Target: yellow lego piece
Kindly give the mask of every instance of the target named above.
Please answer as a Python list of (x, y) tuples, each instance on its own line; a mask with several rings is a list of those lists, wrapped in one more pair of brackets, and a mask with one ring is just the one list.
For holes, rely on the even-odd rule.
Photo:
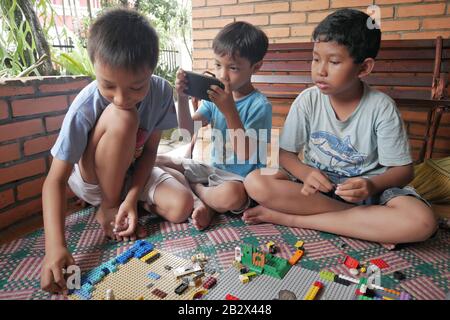
[(245, 275), (239, 275), (239, 278), (240, 282), (244, 284), (249, 282), (249, 277)]
[(245, 274), (242, 275), (249, 277), (247, 278), (249, 278), (253, 277), (257, 275), (256, 272), (251, 271), (253, 272), (249, 272)]
[(308, 290), (304, 298), (304, 300), (314, 300), (320, 289), (321, 289), (322, 285), (320, 282), (315, 282)]
[(304, 243), (304, 241), (297, 241), (294, 246), (298, 249), (302, 247), (303, 247)]
[(159, 251), (155, 249), (156, 250), (151, 251), (151, 252), (144, 256), (140, 259), (141, 261), (146, 262), (153, 257), (159, 253)]

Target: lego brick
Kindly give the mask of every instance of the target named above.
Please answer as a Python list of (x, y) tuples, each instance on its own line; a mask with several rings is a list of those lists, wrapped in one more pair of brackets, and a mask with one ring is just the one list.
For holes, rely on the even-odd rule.
[(304, 243), (304, 241), (300, 241), (300, 240), (296, 242), (294, 246), (296, 247), (294, 248), (301, 249), (299, 248), (303, 247)]
[(161, 290), (156, 288), (156, 289), (153, 290), (152, 293), (153, 294), (158, 297), (162, 299), (163, 299), (167, 296), (167, 292), (166, 294), (165, 292)]
[(322, 279), (331, 282), (335, 281), (334, 280), (335, 274), (333, 272), (325, 271), (327, 270), (323, 270), (319, 273), (320, 279)]
[(289, 262), (290, 265), (294, 265), (302, 258), (304, 251), (302, 250), (296, 250), (296, 251), (292, 257), (291, 255), (291, 257), (288, 262)]
[(203, 286), (205, 289), (209, 289), (215, 286), (217, 282), (217, 279), (213, 277), (210, 277), (206, 279), (203, 285)]
[(349, 268), (350, 269), (357, 269), (359, 265), (359, 261), (349, 256), (346, 256), (344, 259), (344, 260), (343, 264)]
[(177, 287), (175, 288), (174, 292), (179, 295), (180, 295), (188, 289), (189, 285), (185, 284), (187, 283), (182, 283)]
[(161, 276), (160, 275), (156, 273), (151, 271), (151, 272), (148, 273), (147, 276), (152, 279), (155, 280), (157, 280), (161, 278)]
[(304, 298), (304, 300), (314, 300), (319, 292), (322, 287), (323, 289), (323, 285), (321, 282), (317, 281), (315, 281), (308, 290)]
[[(278, 298), (280, 290), (288, 290), (294, 293), (296, 297), (304, 297), (312, 283), (319, 280), (319, 273), (296, 266), (292, 266), (283, 279), (279, 279), (263, 274), (258, 276), (248, 283), (242, 284), (239, 280), (240, 271), (232, 267), (228, 269), (218, 277), (217, 285), (202, 299), (209, 300), (223, 300), (227, 293), (240, 298), (242, 300), (270, 300)], [(323, 289), (320, 295), (320, 299), (341, 300), (352, 300), (356, 289), (356, 285), (349, 282), (349, 287), (333, 282), (328, 284)]]
[(142, 256), (141, 261), (145, 262), (149, 264), (153, 262), (160, 257), (160, 252), (157, 250), (153, 250), (153, 251), (147, 254), (143, 257)]
[[(160, 299), (151, 292), (150, 288), (160, 290), (167, 294), (167, 299), (176, 300), (185, 299), (188, 297), (194, 296), (197, 291), (204, 292), (208, 290), (199, 289), (194, 287), (189, 287), (183, 295), (179, 295), (174, 292), (175, 288), (182, 283), (174, 277), (172, 273), (167, 271), (164, 267), (169, 265), (173, 268), (191, 265), (190, 261), (175, 256), (165, 252), (161, 252), (161, 257), (156, 261), (151, 264), (145, 263), (139, 259), (133, 257), (138, 249), (146, 246), (142, 241), (136, 243), (128, 250), (119, 256), (126, 257), (127, 261), (123, 265), (118, 261), (116, 257), (98, 267), (93, 269), (82, 276), (82, 289), (73, 291), (69, 298), (73, 300), (86, 299), (101, 300), (105, 300), (105, 293), (107, 289), (112, 289), (117, 300), (130, 300), (142, 297), (146, 300)], [(159, 275), (160, 279), (156, 282), (148, 283), (147, 273), (152, 272)], [(88, 283), (86, 275), (94, 276), (98, 277), (103, 275), (101, 281), (95, 284)], [(115, 271), (105, 275), (104, 268), (106, 267)], [(211, 276), (208, 273), (206, 277)], [(132, 254), (130, 259), (130, 253)]]
[(369, 261), (371, 262), (371, 263), (377, 266), (381, 269), (387, 268), (390, 266), (382, 259), (374, 259)]

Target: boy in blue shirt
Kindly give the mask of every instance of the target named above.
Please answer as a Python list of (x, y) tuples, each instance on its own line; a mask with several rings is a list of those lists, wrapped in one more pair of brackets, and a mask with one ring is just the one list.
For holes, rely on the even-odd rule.
[[(414, 173), (407, 135), (394, 101), (388, 96), (370, 87), (361, 80), (372, 71), (380, 45), (381, 33), (379, 29), (373, 28), (372, 19), (366, 14), (357, 10), (343, 9), (331, 14), (318, 25), (313, 34), (314, 47), (311, 74), (315, 86), (304, 90), (295, 100), (287, 117), (280, 139), (280, 170), (274, 175), (264, 175), (258, 170), (246, 177), (245, 186), (248, 193), (260, 205), (245, 212), (242, 219), (249, 223), (267, 222), (295, 227), (314, 229), (346, 236), (385, 243), (403, 243), (426, 240), (436, 229), (436, 221), (428, 204), (411, 188), (405, 187), (412, 179)], [(298, 155), (303, 151), (304, 161), (300, 161)]]
[[(211, 101), (204, 101), (192, 117), (193, 121), (201, 122), (201, 127), (211, 123), (212, 133), (211, 165), (184, 158), (178, 166), (173, 160), (164, 156), (158, 156), (157, 164), (177, 169), (183, 173), (200, 199), (200, 205), (194, 207), (192, 216), (193, 224), (199, 229), (203, 229), (209, 225), (215, 212), (222, 213), (226, 212), (241, 213), (251, 204), (245, 190), (242, 181), (249, 172), (265, 166), (267, 145), (270, 139), (272, 108), (266, 97), (253, 87), (251, 80), (252, 75), (260, 69), (268, 47), (268, 38), (261, 29), (245, 22), (235, 22), (224, 27), (214, 39), (213, 44), (215, 59), (216, 75), (225, 85), (224, 89), (213, 85), (208, 92)], [(188, 84), (182, 69), (177, 73), (176, 89), (179, 97), (178, 113), (180, 118), (190, 118), (188, 98), (184, 92)], [(193, 135), (194, 127), (192, 122), (190, 131)]]
[(41, 271), (41, 285), (44, 290), (54, 292), (68, 292), (61, 269), (74, 264), (74, 260), (67, 248), (64, 235), (65, 201), (66, 182), (79, 198), (99, 208), (95, 216), (106, 235), (117, 240), (134, 240), (138, 236), (143, 236), (143, 229), (137, 230), (137, 205), (140, 200), (167, 220), (178, 223), (186, 220), (192, 212), (193, 200), (191, 190), (160, 168), (153, 167), (162, 130), (177, 127), (177, 117), (173, 99), (173, 89), (167, 81), (152, 74), (156, 66), (159, 53), (158, 36), (145, 17), (131, 10), (117, 9), (108, 11), (99, 17), (91, 27), (88, 42), (88, 52), (95, 69), (96, 79), (78, 94), (66, 114), (59, 136), (50, 152), (54, 157), (43, 188), (43, 209), (46, 253)]

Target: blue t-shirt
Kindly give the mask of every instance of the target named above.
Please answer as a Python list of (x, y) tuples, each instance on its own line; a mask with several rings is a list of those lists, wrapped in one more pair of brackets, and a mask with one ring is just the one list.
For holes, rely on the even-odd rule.
[(251, 137), (250, 141), (258, 142), (257, 149), (248, 160), (239, 160), (234, 152), (231, 142), (227, 126), (225, 117), (219, 109), (214, 103), (207, 101), (203, 101), (198, 111), (211, 125), (211, 139), (212, 143), (211, 154), (212, 165), (220, 169), (237, 174), (244, 177), (253, 170), (265, 167), (267, 160), (267, 145), (270, 141), (272, 122), (272, 105), (264, 95), (255, 89), (253, 92), (235, 102), (238, 113), (246, 132), (247, 136)]
[[(51, 151), (52, 156), (58, 159), (69, 162), (73, 164), (77, 163), (81, 157), (87, 145), (88, 137), (90, 131), (95, 125), (101, 114), (110, 102), (103, 97), (98, 90), (97, 81), (93, 81), (78, 94), (72, 103), (65, 117), (58, 137)], [(152, 74), (149, 86), (150, 86), (149, 92), (145, 97), (138, 105), (138, 111), (140, 122), (137, 138), (137, 143), (136, 148), (142, 148), (149, 136), (155, 129), (164, 130), (177, 127), (177, 121), (176, 112), (173, 99), (173, 89), (167, 80)]]

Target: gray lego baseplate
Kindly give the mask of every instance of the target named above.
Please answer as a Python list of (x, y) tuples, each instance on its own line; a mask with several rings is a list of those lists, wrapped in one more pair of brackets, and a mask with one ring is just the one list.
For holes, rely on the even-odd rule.
[(271, 277), (263, 274), (255, 277), (246, 284), (241, 283), (239, 279), (240, 272), (236, 268), (232, 267), (227, 270), (218, 277), (217, 285), (208, 292), (203, 298), (205, 300), (224, 300), (226, 295), (230, 294), (242, 300), (269, 300), (278, 299), (280, 290), (288, 290), (293, 292), (296, 296), (298, 300), (303, 300), (308, 290), (316, 280), (322, 282), (324, 286), (316, 297), (316, 300), (353, 300), (355, 296), (356, 284), (352, 284), (348, 286), (341, 284), (320, 279), (319, 273), (314, 271), (307, 270), (297, 266), (293, 266), (288, 272), (282, 280)]

